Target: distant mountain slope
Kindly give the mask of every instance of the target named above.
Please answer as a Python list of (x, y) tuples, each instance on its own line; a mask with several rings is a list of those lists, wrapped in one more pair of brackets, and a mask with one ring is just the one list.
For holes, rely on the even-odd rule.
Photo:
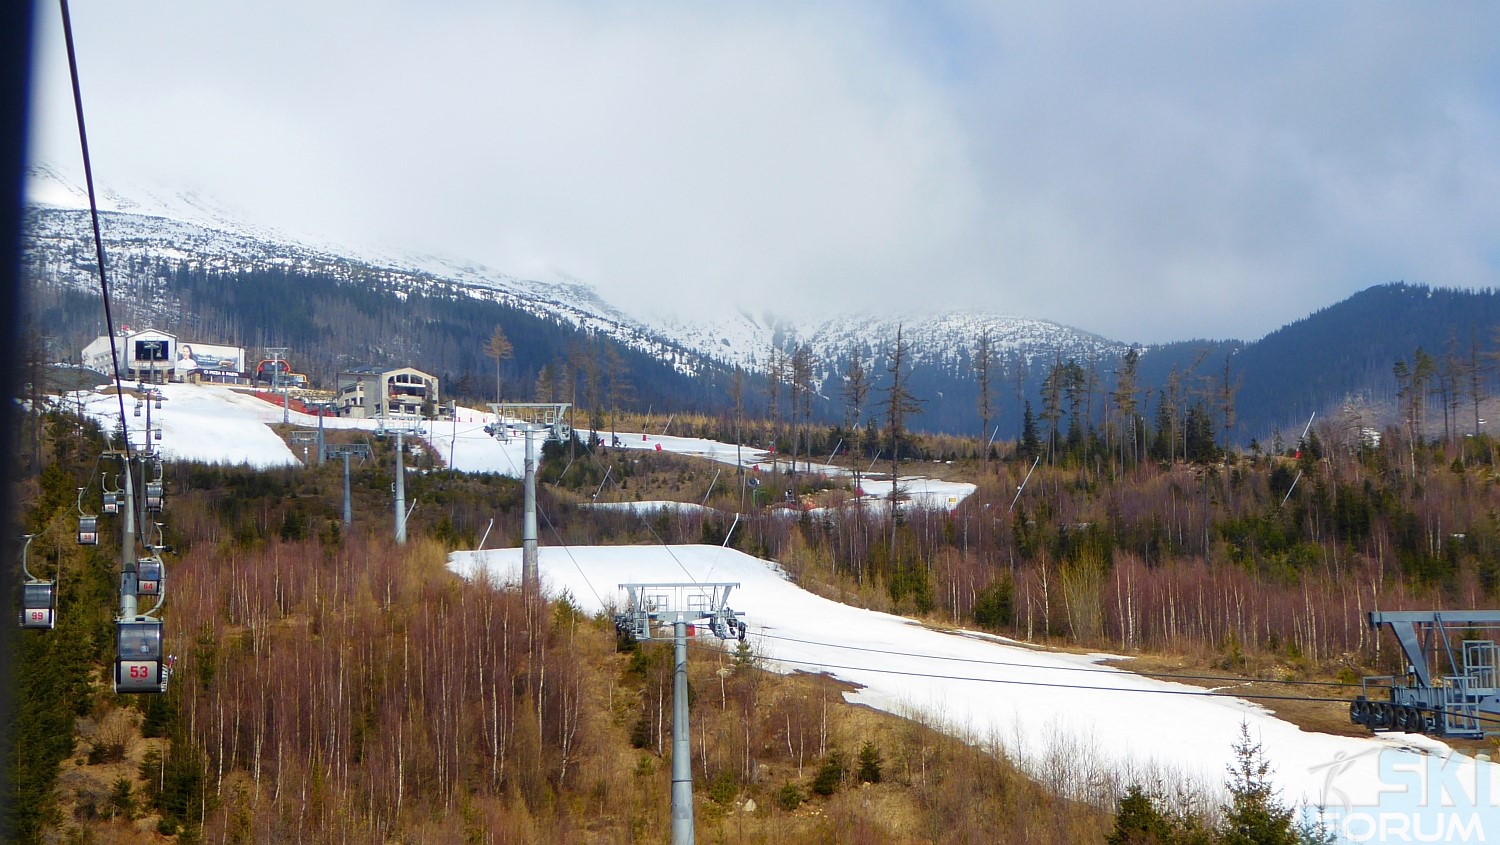
[[(704, 405), (722, 392), (722, 369), (610, 309), (582, 286), (549, 286), (458, 270), (446, 277), (427, 270), (376, 265), (314, 248), (162, 218), (112, 212), (102, 216), (117, 325), (154, 326), (193, 340), (256, 347), (289, 345), (294, 362), (321, 384), (329, 384), (338, 369), (365, 364), (412, 364), (443, 377), (446, 392), (493, 398), (496, 366), (482, 351), (493, 328), (502, 327), (516, 349), (501, 368), (507, 399), (531, 399), (542, 369), (594, 374), (554, 378), (554, 388), (575, 399), (608, 389), (647, 402)], [(60, 356), (72, 354), (105, 330), (87, 211), (33, 206), (29, 211), (25, 272), (30, 284), (35, 326), (52, 337)]]
[(1398, 282), (1373, 287), (1286, 326), (1245, 347), (1235, 358), (1234, 368), (1244, 375), (1238, 401), (1243, 407), (1255, 409), (1261, 426), (1300, 427), (1312, 411), (1329, 412), (1349, 395), (1375, 406), (1392, 406), (1397, 385), (1391, 370), (1398, 359), (1411, 362), (1418, 346), (1439, 363), (1447, 353), (1467, 360), (1475, 343), (1487, 370), (1500, 322), (1500, 294), (1493, 290), (1471, 291), (1435, 288)]
[[(218, 274), (274, 269), (288, 273), (321, 276), (347, 283), (357, 282), (405, 292), (459, 291), (473, 299), (498, 303), (548, 321), (562, 322), (593, 333), (602, 333), (638, 350), (685, 363), (689, 357), (622, 313), (611, 308), (586, 286), (545, 284), (489, 272), (483, 268), (432, 263), (423, 268), (415, 261), (383, 265), (295, 243), (265, 240), (258, 237), (165, 218), (106, 211), (101, 216), (108, 260), (116, 282), (126, 286), (139, 284), (138, 270), (159, 265), (181, 266)], [(28, 213), (28, 265), (48, 281), (86, 291), (97, 290), (98, 278), (87, 211), (34, 206)], [(176, 307), (169, 301), (159, 301), (161, 308)]]
[[(196, 340), (256, 346), (291, 345), (300, 367), (326, 381), (342, 366), (371, 363), (411, 363), (439, 374), (454, 389), (476, 398), (494, 394), (495, 365), (481, 351), (492, 329), (500, 325), (515, 345), (515, 357), (500, 366), (507, 398), (532, 399), (539, 380), (573, 400), (634, 407), (719, 412), (729, 407), (730, 371), (745, 368), (747, 407), (755, 414), (768, 405), (765, 373), (773, 355), (806, 344), (813, 358), (814, 419), (831, 424), (845, 419), (844, 374), (856, 352), (868, 367), (871, 388), (857, 421), (875, 419), (888, 381), (888, 357), (898, 326), (909, 346), (909, 387), (923, 402), (911, 425), (918, 430), (978, 434), (981, 427), (974, 359), (981, 334), (988, 331), (991, 350), (991, 422), (1002, 440), (1018, 436), (1026, 401), (1040, 412), (1039, 387), (1050, 366), (1075, 360), (1091, 376), (1093, 424), (1101, 425), (1126, 344), (1049, 321), (990, 313), (942, 313), (940, 301), (917, 292), (906, 316), (844, 315), (795, 318), (733, 309), (711, 321), (644, 320), (606, 302), (582, 282), (539, 283), (452, 259), (394, 255), (314, 244), (236, 223), (234, 215), (195, 195), (107, 192), (104, 232), (120, 322), (163, 328)], [(1242, 443), (1300, 429), (1311, 412), (1332, 413), (1349, 396), (1368, 409), (1373, 426), (1386, 423), (1395, 389), (1391, 366), (1421, 347), (1435, 359), (1481, 353), (1488, 365), (1500, 316), (1500, 296), (1493, 291), (1455, 291), (1396, 283), (1368, 289), (1255, 341), (1194, 340), (1143, 348), (1138, 373), (1138, 410), (1149, 423), (1174, 372), (1188, 402), (1206, 402), (1228, 382), (1237, 387), (1235, 439)], [(90, 229), (81, 191), (44, 168), (32, 173), (27, 264), (37, 328), (66, 356), (103, 331)]]

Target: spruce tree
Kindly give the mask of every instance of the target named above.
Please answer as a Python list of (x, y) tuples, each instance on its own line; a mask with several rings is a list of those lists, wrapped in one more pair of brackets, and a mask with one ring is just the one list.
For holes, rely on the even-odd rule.
[(1229, 778), (1226, 784), (1230, 796), (1220, 833), (1221, 845), (1299, 845), (1303, 840), (1294, 822), (1293, 810), (1281, 802), (1270, 779), (1271, 765), (1264, 755), (1261, 745), (1251, 739), (1248, 724), (1242, 722), (1240, 737), (1233, 747), (1235, 761), (1229, 768)]
[(882, 757), (878, 749), (873, 742), (867, 741), (862, 745), (859, 755), (859, 763), (858, 776), (861, 783), (880, 783), (882, 779)]
[(1138, 785), (1132, 785), (1118, 804), (1114, 830), (1105, 838), (1108, 845), (1166, 845), (1174, 840), (1171, 824)]

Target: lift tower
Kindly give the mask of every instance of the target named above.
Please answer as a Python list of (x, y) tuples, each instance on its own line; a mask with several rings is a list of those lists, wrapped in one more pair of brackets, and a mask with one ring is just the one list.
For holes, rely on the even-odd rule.
[(615, 618), (617, 630), (639, 640), (664, 638), (665, 631), (657, 629), (670, 623), (674, 642), (674, 691), (671, 789), (672, 845), (693, 845), (694, 838), (688, 697), (686, 669), (688, 629), (691, 623), (706, 619), (713, 634), (722, 639), (736, 638), (743, 641), (747, 626), (727, 604), (729, 594), (739, 583), (627, 583), (618, 585), (627, 592), (627, 607)]
[(525, 439), (522, 586), (524, 592), (536, 595), (539, 584), (537, 553), (536, 488), (536, 461), (534, 437), (537, 433), (545, 433), (548, 440), (563, 441), (571, 437), (571, 432), (564, 419), (570, 403), (490, 403), (489, 407), (497, 418), (496, 423), (485, 428), (486, 432), (502, 442), (506, 442), (511, 431), (523, 432)]

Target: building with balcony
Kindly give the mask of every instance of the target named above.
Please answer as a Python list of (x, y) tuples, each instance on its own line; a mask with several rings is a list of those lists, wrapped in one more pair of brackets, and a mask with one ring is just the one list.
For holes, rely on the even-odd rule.
[(335, 412), (340, 416), (358, 418), (430, 417), (439, 415), (445, 410), (440, 406), (439, 381), (437, 377), (409, 367), (394, 368), (362, 367), (338, 373), (333, 403)]

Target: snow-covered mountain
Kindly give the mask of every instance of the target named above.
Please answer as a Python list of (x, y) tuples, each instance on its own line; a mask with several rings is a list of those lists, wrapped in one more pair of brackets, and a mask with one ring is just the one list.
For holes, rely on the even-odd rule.
[(830, 362), (845, 358), (856, 348), (867, 362), (882, 357), (894, 341), (898, 328), (911, 350), (911, 365), (967, 366), (982, 335), (987, 329), (992, 356), (998, 362), (1020, 359), (1029, 364), (1051, 360), (1054, 356), (1102, 359), (1122, 353), (1127, 345), (1057, 323), (1020, 316), (975, 312), (936, 312), (899, 317), (866, 313), (853, 313), (802, 321), (755, 315), (737, 310), (714, 322), (661, 322), (657, 327), (680, 343), (707, 356), (755, 370), (764, 368), (772, 348), (785, 349), (805, 343), (811, 347), (815, 361)]
[[(310, 243), (274, 230), (242, 223), (221, 208), (194, 194), (141, 193), (127, 197), (114, 189), (102, 189), (100, 193), (101, 226), (112, 283), (130, 289), (150, 286), (151, 279), (137, 278), (167, 262), (222, 273), (272, 268), (326, 276), (343, 281), (357, 280), (407, 292), (443, 287), (457, 288), (476, 299), (501, 303), (541, 318), (611, 337), (627, 346), (675, 363), (685, 373), (693, 367), (692, 355), (667, 336), (604, 302), (590, 286), (576, 282), (542, 282), (509, 275), (478, 264), (431, 255), (413, 255)], [(47, 166), (38, 166), (28, 173), (27, 263), (51, 282), (93, 292), (99, 288), (86, 191)], [(158, 306), (170, 310), (174, 303), (164, 300)]]
[[(222, 272), (268, 267), (376, 281), (398, 289), (418, 290), (436, 284), (461, 286), (475, 296), (614, 338), (631, 347), (680, 360), (679, 369), (692, 368), (694, 354), (759, 373), (775, 348), (809, 343), (815, 360), (830, 365), (858, 348), (867, 361), (881, 358), (900, 325), (910, 346), (912, 365), (956, 366), (966, 362), (982, 331), (988, 329), (993, 353), (998, 361), (1113, 355), (1124, 345), (1051, 322), (1016, 316), (970, 313), (932, 313), (902, 317), (854, 314), (808, 319), (730, 309), (714, 318), (693, 321), (638, 316), (607, 302), (584, 281), (532, 281), (464, 260), (367, 247), (343, 247), (245, 222), (245, 218), (200, 193), (134, 186), (99, 189), (108, 261), (117, 275), (167, 259)], [(97, 283), (85, 189), (53, 167), (38, 165), (29, 170), (30, 252), (49, 277), (91, 291)]]

